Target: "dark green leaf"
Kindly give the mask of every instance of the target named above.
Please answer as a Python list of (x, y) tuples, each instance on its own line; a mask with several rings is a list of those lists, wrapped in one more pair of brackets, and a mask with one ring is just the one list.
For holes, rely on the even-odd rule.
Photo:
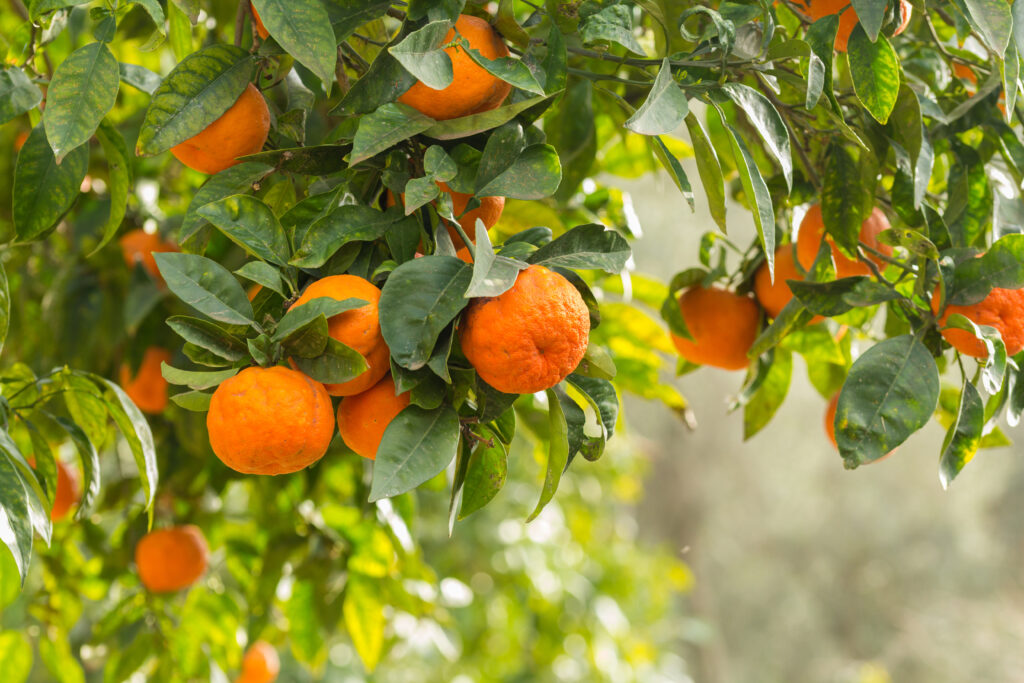
[(323, 266), (341, 247), (350, 242), (371, 241), (380, 238), (400, 215), (396, 215), (394, 211), (387, 213), (365, 206), (352, 204), (339, 207), (313, 223), (305, 234), (300, 245), (290, 261), (291, 265), (303, 268), (317, 268)]
[(117, 61), (105, 43), (95, 42), (78, 49), (70, 55), (57, 67), (47, 93), (47, 105), (42, 118), (47, 137), (56, 159), (59, 164), (68, 153), (88, 141), (96, 131), (100, 123), (114, 105), (119, 88), (119, 70)]
[(320, 355), (313, 358), (296, 357), (292, 359), (298, 369), (316, 381), (335, 384), (349, 381), (366, 371), (368, 366), (364, 357), (356, 351), (332, 338), (328, 338), (324, 352)]
[(779, 163), (788, 187), (792, 188), (792, 155), (788, 132), (780, 114), (766, 97), (750, 87), (737, 83), (727, 83), (721, 88), (735, 104), (738, 110), (742, 111), (761, 136), (767, 148)]
[(261, 20), (273, 39), (300, 63), (319, 77), (328, 93), (334, 81), (337, 52), (336, 43), (329, 16), (322, 0), (252, 0), (253, 7), (258, 11)]
[(985, 420), (983, 403), (975, 386), (969, 382), (965, 382), (962, 392), (956, 420), (947, 431), (939, 464), (939, 479), (943, 488), (947, 489), (952, 481), (975, 455), (980, 445)]
[(897, 100), (901, 77), (899, 59), (885, 36), (879, 36), (876, 42), (872, 42), (859, 23), (854, 29), (849, 39), (847, 56), (852, 80), (857, 97), (871, 115), (880, 123), (886, 123)]
[(285, 287), (280, 272), (274, 267), (261, 261), (252, 261), (247, 263), (235, 271), (235, 274), (253, 282), (278, 294), (284, 298), (288, 298), (285, 292)]
[(875, 305), (900, 298), (900, 294), (893, 289), (864, 276), (854, 276), (826, 282), (812, 282), (792, 280), (787, 281), (795, 297), (809, 310), (815, 314), (830, 317), (841, 315), (855, 308)]
[(284, 315), (278, 324), (273, 337), (275, 341), (281, 341), (286, 339), (294, 333), (321, 316), (329, 318), (344, 312), (366, 306), (368, 302), (357, 298), (348, 298), (340, 300), (329, 297), (317, 297), (292, 308)]
[(862, 222), (867, 218), (864, 212), (865, 204), (861, 192), (859, 167), (846, 147), (841, 144), (833, 144), (830, 148), (825, 164), (824, 182), (822, 190), (821, 211), (825, 230), (848, 255), (857, 253)]
[(991, 292), (992, 288), (1013, 289), (1024, 288), (1024, 235), (1013, 234), (1007, 235), (996, 241), (986, 253), (975, 259), (967, 259), (956, 266), (947, 295), (950, 303), (956, 305), (968, 305), (980, 302)]
[(33, 532), (30, 520), (29, 501), (30, 492), (26, 491), (22, 476), (12, 460), (0, 451), (0, 506), (6, 519), (0, 519), (0, 528), (3, 532), (0, 536), (13, 555), (21, 578), (22, 586), (27, 573), (32, 552)]
[(600, 269), (613, 273), (621, 272), (631, 254), (630, 247), (624, 238), (615, 231), (607, 229), (601, 224), (588, 224), (575, 227), (533, 253), (528, 259), (530, 263), (551, 267), (556, 266), (577, 269)]
[(227, 169), (209, 178), (193, 196), (178, 233), (178, 241), (183, 244), (209, 223), (197, 212), (205, 205), (231, 195), (243, 193), (262, 178), (274, 170), (272, 166), (253, 162), (244, 162)]
[(485, 186), (477, 191), (477, 196), (499, 196), (518, 199), (541, 199), (555, 193), (562, 178), (560, 161), (557, 153), (552, 146), (544, 144), (537, 144), (526, 147), (514, 163)]
[(353, 142), (353, 149), (350, 156), (350, 164), (354, 165), (377, 154), (414, 135), (424, 132), (434, 124), (434, 120), (403, 104), (397, 103), (390, 103), (382, 106), (373, 112), (362, 117)]
[(0, 70), (0, 126), (36, 107), (42, 100), (42, 91), (25, 74), (20, 68), (8, 67)]
[(392, 56), (410, 73), (426, 86), (435, 90), (442, 90), (451, 85), (453, 78), (452, 60), (444, 50), (439, 49), (452, 25), (451, 21), (441, 20), (429, 23), (417, 30), (410, 33), (400, 42), (388, 48)]
[(1001, 58), (1006, 50), (1013, 28), (1013, 20), (1011, 13), (1010, 5), (1000, 0), (961, 0), (955, 3), (961, 10), (966, 9), (965, 15), (970, 23), (977, 31), (986, 44)]
[(18, 155), (14, 176), (13, 197), (13, 218), (18, 240), (29, 241), (43, 237), (72, 206), (80, 193), (81, 184), (88, 170), (89, 158), (88, 145), (83, 145), (67, 154), (63, 162), (58, 165), (47, 140), (43, 125), (33, 129)]
[(475, 135), (498, 127), (510, 121), (519, 114), (549, 99), (551, 96), (538, 96), (499, 107), (485, 112), (437, 122), (431, 125), (423, 131), (423, 135), (436, 139), (443, 140), (456, 139)]
[(458, 415), (451, 406), (445, 405), (433, 410), (427, 410), (411, 404), (390, 422), (384, 433), (374, 465), (372, 486), (369, 498), (370, 502), (398, 495), (409, 491), (443, 471), (455, 456), (460, 436)]
[(219, 264), (202, 256), (169, 252), (154, 254), (158, 267), (170, 290), (185, 303), (214, 320), (230, 324), (245, 325), (253, 322), (253, 309), (242, 287), (229, 271)]
[(5, 268), (3, 266), (2, 262), (0, 262), (0, 351), (2, 351), (9, 330), (10, 318), (10, 305), (11, 301), (10, 292), (10, 287)]
[(268, 262), (283, 266), (287, 265), (291, 250), (287, 236), (277, 218), (268, 206), (257, 198), (247, 195), (234, 195), (207, 204), (198, 209), (198, 214), (213, 224), (234, 242), (258, 257)]
[(750, 439), (768, 424), (784, 401), (789, 389), (792, 372), (792, 353), (777, 347), (772, 355), (771, 364), (757, 390), (744, 406), (744, 440)]
[(162, 361), (161, 370), (163, 378), (170, 384), (189, 387), (194, 390), (203, 390), (213, 388), (238, 373), (239, 368), (233, 368), (221, 371), (190, 371), (178, 369)]
[(207, 350), (228, 361), (233, 362), (240, 360), (245, 356), (246, 350), (244, 342), (224, 330), (217, 324), (204, 320), (183, 316), (174, 316), (167, 319), (167, 324), (186, 341)]
[(491, 245), (489, 236), (481, 221), (477, 218), (476, 234), (477, 242), (473, 249), (473, 274), (471, 282), (464, 295), (466, 298), (479, 297), (495, 297), (510, 289), (515, 284), (519, 271), (529, 267), (527, 263), (502, 256), (496, 256)]
[(100, 386), (105, 387), (104, 399), (108, 412), (120, 430), (134, 456), (138, 469), (147, 510), (151, 507), (154, 501), (159, 477), (156, 459), (155, 447), (151, 430), (143, 415), (126, 393), (119, 386), (104, 378), (90, 374), (90, 378)]
[(94, 254), (106, 245), (116, 234), (126, 214), (128, 198), (132, 182), (132, 175), (130, 151), (127, 143), (110, 121), (102, 121), (96, 133), (103, 148), (108, 163), (108, 186), (110, 194), (110, 211), (103, 232), (103, 236), (92, 252)]
[(507, 477), (507, 453), (501, 442), (489, 430), (484, 433), (490, 437), (489, 442), (478, 442), (469, 459), (464, 481), (461, 504), (457, 519), (463, 519), (485, 506), (494, 498), (504, 485)]
[(694, 150), (697, 168), (708, 199), (710, 213), (722, 231), (726, 232), (726, 216), (724, 178), (720, 163), (716, 152), (696, 115), (690, 112), (685, 119)]
[(527, 519), (528, 522), (536, 518), (553, 497), (558, 487), (561, 476), (568, 462), (569, 452), (568, 426), (562, 405), (554, 391), (549, 388), (546, 392), (548, 404), (548, 417), (549, 437), (547, 470), (540, 498), (534, 510)]
[[(54, 416), (54, 420), (68, 433), (79, 454), (83, 473), (84, 485), (81, 498), (79, 502), (76, 518), (81, 519), (87, 516), (91, 511), (94, 503), (99, 494), (101, 485), (101, 471), (98, 451), (82, 427), (60, 416)], [(103, 412), (104, 422), (106, 417), (106, 411), (104, 407)]]
[(871, 41), (876, 41), (884, 21), (887, 3), (887, 0), (851, 0), (852, 7), (860, 24)]

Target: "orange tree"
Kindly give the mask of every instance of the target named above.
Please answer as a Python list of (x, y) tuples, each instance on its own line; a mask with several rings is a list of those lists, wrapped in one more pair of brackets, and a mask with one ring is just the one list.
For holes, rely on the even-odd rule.
[[(0, 531), (15, 563), (4, 583), (30, 578), (34, 536), (72, 540), (45, 551), (44, 584), (77, 584), (82, 594), (50, 601), (39, 591), (21, 603), (45, 627), (38, 653), (53, 671), (78, 662), (116, 681), (142, 669), (159, 680), (188, 680), (242, 667), (242, 642), (288, 642), (295, 659), (320, 672), (339, 623), (370, 671), (399, 636), (386, 621), (395, 612), (435, 616), (438, 605), (409, 586), (436, 579), (410, 528), (458, 523), (492, 502), (517, 470), (509, 453), (530, 443), (542, 462), (528, 520), (554, 502), (563, 475), (602, 455), (620, 422), (618, 397), (625, 391), (687, 413), (668, 371), (678, 350), (677, 375), (708, 365), (747, 372), (736, 402), (747, 438), (764, 428), (784, 401), (798, 353), (822, 399), (842, 462), (850, 469), (883, 458), (934, 417), (949, 427), (938, 466), (945, 487), (982, 446), (1007, 443), (998, 421), (1016, 424), (1024, 407), (1020, 365), (1024, 336), (1024, 219), (1019, 194), (1024, 168), (1016, 106), (1024, 23), (1016, 5), (966, 0), (913, 9), (907, 1), (692, 3), (679, 0), (475, 1), (236, 0), (11, 0), (0, 20), (0, 132), (15, 153), (0, 158), (4, 238), (0, 331), (5, 339), (0, 450)], [(692, 208), (696, 198), (680, 158), (691, 157), (717, 228), (667, 285), (631, 271), (629, 240), (637, 235), (627, 198), (606, 179), (663, 169)], [(45, 510), (60, 496), (57, 463), (75, 448), (83, 490), (73, 525), (54, 526)], [(157, 583), (188, 592), (145, 591), (153, 557), (185, 557), (199, 557)], [(159, 530), (190, 541), (190, 552), (152, 544)], [(447, 519), (427, 502), (440, 487), (448, 489)], [(121, 456), (134, 456), (142, 484), (140, 497)], [(98, 587), (116, 600), (85, 606)], [(92, 635), (68, 635), (84, 619)], [(750, 211), (725, 212), (730, 197)]]

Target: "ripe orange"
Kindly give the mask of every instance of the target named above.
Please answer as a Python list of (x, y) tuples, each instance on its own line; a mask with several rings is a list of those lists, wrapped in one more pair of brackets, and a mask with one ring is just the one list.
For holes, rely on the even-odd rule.
[(338, 300), (353, 298), (368, 301), (366, 305), (331, 317), (328, 322), (331, 337), (363, 355), (369, 368), (356, 378), (343, 383), (326, 385), (327, 392), (334, 396), (350, 396), (363, 392), (376, 384), (390, 369), (390, 352), (381, 334), (378, 309), (380, 289), (366, 279), (352, 275), (336, 275), (323, 278), (310, 284), (292, 307), (297, 307), (315, 298), (328, 297)]
[(267, 30), (254, 6), (250, 4), (250, 8), (252, 12), (253, 26), (257, 34), (261, 39), (265, 40), (269, 37), (269, 33)]
[(339, 433), (347, 446), (362, 457), (374, 460), (387, 426), (410, 403), (409, 392), (396, 395), (396, 388), (390, 374), (365, 392), (344, 398), (339, 405), (337, 413), (337, 421)]
[(270, 114), (267, 104), (259, 90), (250, 83), (234, 104), (222, 115), (198, 134), (172, 148), (171, 152), (181, 162), (194, 170), (211, 175), (238, 164), (237, 157), (258, 153), (266, 142), (270, 127)]
[(260, 640), (253, 643), (246, 652), (243, 658), (241, 674), (235, 683), (273, 683), (277, 678), (280, 668), (280, 662), (276, 649), (265, 641)]
[[(834, 47), (837, 52), (846, 52), (849, 38), (858, 22), (858, 17), (849, 0), (804, 0), (797, 4), (803, 4), (806, 12), (813, 22), (830, 15), (839, 14), (840, 18)], [(901, 34), (908, 26), (912, 16), (912, 4), (907, 0), (899, 0), (900, 22), (892, 34), (895, 36)]]
[[(446, 120), (491, 110), (500, 106), (511, 91), (511, 85), (492, 75), (474, 62), (462, 48), (453, 46), (445, 49), (452, 63), (453, 81), (443, 90), (435, 90), (418, 81), (412, 87), (399, 97), (398, 101), (411, 107), (436, 120)], [(477, 50), (485, 57), (493, 60), (510, 54), (500, 35), (491, 28), (487, 21), (468, 15), (460, 15), (453, 29), (448, 32), (444, 40), (448, 43), (455, 39), (455, 30), (468, 41), (471, 48)]]
[[(827, 408), (824, 421), (826, 433), (834, 448), (838, 449), (835, 434), (835, 418), (837, 409), (839, 394), (837, 393), (830, 401)], [(898, 449), (894, 449), (882, 457), (864, 464), (871, 464), (880, 462), (893, 454)]]
[[(823, 238), (827, 239), (831, 249), (837, 277), (841, 278), (859, 275), (870, 275), (871, 271), (867, 265), (857, 260), (849, 258), (837, 249), (831, 237), (826, 236), (820, 204), (816, 204), (810, 208), (800, 224), (797, 245), (797, 257), (804, 270), (809, 270), (813, 265)], [(874, 208), (871, 214), (862, 224), (859, 236), (860, 242), (888, 256), (892, 255), (892, 247), (878, 242), (878, 234), (891, 227), (888, 220), (881, 210)], [(884, 268), (884, 262), (871, 255), (872, 261)]]
[(163, 240), (159, 234), (147, 232), (141, 229), (135, 229), (125, 233), (119, 240), (125, 262), (129, 268), (134, 268), (136, 263), (140, 263), (148, 274), (162, 286), (164, 282), (156, 263), (153, 253), (176, 252), (180, 249), (174, 244)]
[[(994, 327), (999, 331), (1009, 356), (1015, 355), (1024, 349), (1024, 289), (1013, 290), (994, 288), (988, 296), (980, 302), (969, 305), (948, 305), (938, 322), (943, 326), (951, 314), (962, 314), (976, 324)], [(944, 338), (956, 349), (962, 353), (978, 358), (985, 358), (988, 354), (984, 343), (968, 331), (953, 328), (941, 331)], [(931, 302), (933, 312), (937, 313), (939, 305), (939, 292), (937, 288)]]
[(277, 366), (269, 368), (249, 367), (219, 385), (212, 396), (207, 421), (210, 443), (215, 454), (227, 466), (241, 473), (275, 475), (298, 471), (319, 460), (326, 452), (333, 436), (334, 418), (331, 400), (323, 385), (295, 370)]
[(468, 264), (473, 264), (473, 258), (468, 248), (464, 246), (457, 251), (456, 257)]
[[(952, 70), (954, 76), (966, 81), (965, 89), (968, 95), (972, 95), (976, 92), (978, 79), (976, 75), (971, 68), (961, 63), (953, 63)], [(997, 106), (1004, 116), (1006, 115), (1005, 96), (1005, 91), (1000, 94)]]
[(209, 550), (201, 530), (195, 525), (187, 525), (148, 532), (135, 547), (135, 560), (142, 583), (150, 591), (156, 593), (174, 592), (189, 587), (199, 579), (207, 568)]
[[(64, 518), (70, 510), (80, 499), (80, 493), (79, 478), (76, 471), (64, 463), (59, 459), (55, 459), (57, 474), (56, 488), (53, 505), (50, 513), (51, 521), (56, 522)], [(36, 461), (34, 456), (29, 456), (28, 461), (29, 465), (35, 468)]]
[(26, 142), (29, 135), (29, 131), (22, 131), (17, 134), (13, 143), (13, 148), (16, 153), (20, 151)]
[(467, 308), (459, 328), (462, 350), (481, 378), (493, 388), (506, 393), (534, 393), (555, 385), (575, 370), (585, 354), (589, 339), (590, 322), (588, 310), (582, 297), (573, 285), (561, 275), (542, 266), (532, 265), (519, 273), (513, 287), (495, 298), (474, 298)]
[[(454, 215), (458, 218), (459, 225), (471, 240), (475, 243), (476, 237), (476, 219), (480, 219), (488, 230), (496, 224), (502, 215), (505, 203), (505, 197), (479, 197), (480, 206), (467, 212), (466, 208), (473, 195), (453, 191), (446, 183), (440, 182), (438, 186), (442, 192), (448, 193), (451, 197)], [(445, 221), (448, 226), (448, 233), (456, 249), (464, 247), (465, 243), (456, 229)], [(387, 207), (394, 205), (393, 194), (388, 190), (386, 202)], [(404, 194), (401, 198), (404, 205)], [(419, 249), (423, 246), (421, 242)]]
[[(796, 268), (792, 245), (786, 245), (776, 249), (774, 267), (774, 284), (771, 280), (766, 261), (755, 274), (754, 291), (757, 299), (770, 318), (775, 318), (794, 296), (786, 280), (803, 280), (804, 278)], [(821, 320), (819, 315), (814, 322)]]
[(137, 373), (132, 378), (130, 365), (126, 364), (121, 365), (119, 383), (138, 408), (146, 413), (153, 414), (161, 413), (166, 407), (168, 400), (167, 390), (169, 385), (162, 375), (161, 363), (170, 363), (172, 356), (170, 351), (157, 347), (148, 347), (145, 352)]
[(688, 339), (672, 334), (672, 340), (682, 357), (694, 363), (713, 366), (728, 370), (743, 369), (749, 365), (747, 354), (757, 337), (760, 321), (760, 312), (756, 303), (751, 299), (718, 287), (706, 288), (695, 286), (685, 291), (679, 298), (680, 310), (693, 340)]

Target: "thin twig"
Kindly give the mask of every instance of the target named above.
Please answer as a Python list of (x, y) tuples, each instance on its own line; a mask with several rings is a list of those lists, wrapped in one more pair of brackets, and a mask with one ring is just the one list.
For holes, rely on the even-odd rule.
[(234, 36), (234, 44), (236, 47), (241, 46), (243, 35), (244, 25), (247, 17), (251, 16), (249, 0), (239, 0), (236, 12)]

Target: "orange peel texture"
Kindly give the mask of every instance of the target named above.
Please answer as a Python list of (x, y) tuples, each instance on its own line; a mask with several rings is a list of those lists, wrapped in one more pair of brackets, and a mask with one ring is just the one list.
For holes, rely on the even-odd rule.
[[(811, 270), (822, 240), (826, 238), (831, 250), (837, 278), (842, 278), (860, 275), (871, 275), (871, 270), (865, 263), (849, 258), (838, 249), (831, 237), (826, 235), (820, 204), (815, 204), (808, 211), (801, 222), (797, 242), (797, 257), (804, 270)], [(869, 216), (862, 224), (859, 235), (860, 242), (887, 256), (892, 256), (892, 247), (878, 242), (878, 234), (890, 228), (889, 221), (881, 210), (874, 208)], [(871, 255), (871, 259), (881, 268), (885, 267), (885, 262)]]
[(270, 128), (270, 111), (259, 89), (250, 83), (231, 107), (202, 131), (193, 137), (173, 147), (171, 151), (176, 158), (188, 167), (205, 174), (215, 174), (239, 163), (238, 157), (255, 154), (261, 151), (268, 137)]
[(362, 457), (374, 460), (387, 426), (410, 402), (409, 392), (396, 395), (396, 389), (392, 377), (386, 376), (372, 388), (357, 395), (344, 398), (339, 405), (337, 413), (338, 430), (345, 444), (356, 453)]

